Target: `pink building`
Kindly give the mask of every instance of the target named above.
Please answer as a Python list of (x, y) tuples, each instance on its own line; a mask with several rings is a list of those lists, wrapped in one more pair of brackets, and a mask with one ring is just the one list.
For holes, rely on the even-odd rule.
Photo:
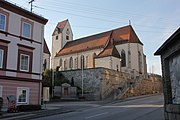
[(42, 69), (43, 61), (44, 39), (44, 26), (48, 20), (42, 17), (21, 8), (4, 0), (0, 0), (0, 97), (3, 97), (4, 101), (3, 107), (7, 109), (7, 96), (12, 95), (16, 96), (16, 101), (17, 105), (24, 104), (40, 104), (41, 98), (41, 91)]

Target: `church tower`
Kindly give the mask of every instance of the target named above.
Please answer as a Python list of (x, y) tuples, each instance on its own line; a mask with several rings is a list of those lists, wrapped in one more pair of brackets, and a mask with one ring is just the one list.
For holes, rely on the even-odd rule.
[(51, 68), (54, 69), (58, 66), (55, 66), (55, 57), (58, 52), (63, 48), (66, 43), (73, 40), (73, 35), (71, 27), (69, 22), (68, 19), (63, 21), (62, 21), (58, 23), (52, 35), (52, 53), (51, 64)]

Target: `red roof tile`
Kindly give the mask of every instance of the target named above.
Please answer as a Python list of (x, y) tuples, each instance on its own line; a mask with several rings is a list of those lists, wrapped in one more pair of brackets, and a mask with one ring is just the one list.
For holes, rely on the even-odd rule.
[(58, 53), (56, 56), (59, 56), (69, 54), (76, 53), (89, 50), (101, 48), (104, 48), (105, 46), (108, 42), (109, 37), (111, 33), (112, 32), (105, 32), (107, 33), (99, 34), (83, 38), (68, 42)]
[(56, 30), (57, 27), (61, 32), (63, 30), (65, 26), (68, 21), (68, 19), (65, 20), (60, 22), (59, 21), (52, 35), (54, 35), (54, 34)]
[(105, 49), (105, 48), (109, 43), (111, 38), (112, 40), (113, 38), (113, 44), (116, 45), (126, 43), (128, 42), (133, 43), (138, 43), (142, 44), (141, 42), (134, 31), (131, 25), (129, 25), (124, 27), (123, 27), (109, 31), (101, 33), (86, 37), (82, 38), (72, 41), (68, 42), (57, 54), (56, 56), (60, 56), (69, 54), (76, 53), (83, 51), (91, 50), (94, 49), (101, 48)]
[(61, 29), (64, 29), (65, 26), (68, 21), (68, 19), (65, 20), (58, 23), (57, 27)]
[(96, 58), (107, 57), (107, 56), (111, 56), (115, 57), (120, 58), (120, 55), (118, 51), (115, 46), (111, 46), (109, 47), (104, 49)]

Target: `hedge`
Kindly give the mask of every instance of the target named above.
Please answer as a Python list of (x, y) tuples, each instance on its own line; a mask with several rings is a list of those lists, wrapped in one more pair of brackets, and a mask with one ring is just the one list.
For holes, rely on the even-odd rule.
[(24, 112), (31, 111), (41, 110), (41, 105), (20, 105), (18, 106), (17, 107), (18, 111)]

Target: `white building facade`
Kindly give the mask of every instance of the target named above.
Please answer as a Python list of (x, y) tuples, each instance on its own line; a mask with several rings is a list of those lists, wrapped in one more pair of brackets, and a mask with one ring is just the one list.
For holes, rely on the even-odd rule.
[(21, 8), (17, 6), (6, 1), (0, 1), (1, 6), (0, 7), (0, 64), (0, 85), (1, 89), (0, 90), (1, 96), (4, 100), (4, 107), (7, 107), (7, 96), (12, 95), (16, 97), (16, 105), (27, 104), (40, 104), (41, 100), (41, 87), (42, 73), (43, 57), (44, 35), (44, 26), (48, 20), (35, 14)]

